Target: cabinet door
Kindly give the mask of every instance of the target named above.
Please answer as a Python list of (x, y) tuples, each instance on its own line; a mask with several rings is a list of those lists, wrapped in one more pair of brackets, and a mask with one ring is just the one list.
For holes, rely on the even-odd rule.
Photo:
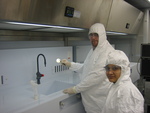
[(138, 30), (137, 28), (141, 22), (143, 16), (143, 12), (142, 12), (136, 8), (132, 6), (126, 2), (122, 0), (113, 0), (112, 7), (110, 13), (110, 15), (108, 21), (107, 28), (105, 28), (109, 31), (114, 31), (127, 33), (136, 34)]

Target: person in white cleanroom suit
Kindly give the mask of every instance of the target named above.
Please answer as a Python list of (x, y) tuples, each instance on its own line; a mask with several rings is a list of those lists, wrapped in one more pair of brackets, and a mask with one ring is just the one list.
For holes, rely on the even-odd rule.
[(82, 99), (83, 104), (86, 112), (89, 113), (101, 113), (101, 111), (105, 102), (108, 91), (111, 84), (108, 80), (105, 74), (105, 70), (104, 68), (106, 61), (108, 53), (114, 49), (109, 43), (106, 38), (106, 33), (105, 29), (103, 25), (99, 23), (95, 23), (97, 24), (92, 25), (89, 30), (89, 38), (91, 42), (93, 48), (90, 50), (83, 64), (73, 62), (69, 62), (65, 59), (61, 60), (61, 63), (66, 65), (66, 66), (70, 67), (71, 70), (81, 72), (80, 79), (81, 77), (81, 82), (75, 86), (71, 88), (66, 89), (62, 92), (69, 94), (81, 93)]
[(108, 56), (108, 60), (106, 62), (106, 67), (105, 65), (106, 72), (107, 78), (108, 76), (109, 81), (113, 83), (108, 94), (105, 105), (102, 111), (102, 113), (144, 113), (144, 99), (142, 95), (137, 88), (132, 82), (130, 76), (130, 63), (127, 57), (124, 52), (117, 50), (113, 50), (115, 51), (110, 52)]

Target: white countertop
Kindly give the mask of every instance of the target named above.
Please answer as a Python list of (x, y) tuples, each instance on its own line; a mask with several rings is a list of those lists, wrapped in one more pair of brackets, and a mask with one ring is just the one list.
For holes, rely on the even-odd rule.
[(31, 89), (31, 86), (29, 85), (26, 86), (18, 87), (7, 90), (5, 90), (2, 92), (0, 92), (0, 113), (21, 113), (21, 112), (39, 105), (43, 103), (51, 100), (56, 98), (61, 95), (66, 95), (65, 96), (67, 99), (68, 95), (63, 94), (62, 91), (59, 91), (49, 95), (44, 95), (40, 94), (39, 97), (39, 99), (37, 100), (34, 99), (34, 93)]

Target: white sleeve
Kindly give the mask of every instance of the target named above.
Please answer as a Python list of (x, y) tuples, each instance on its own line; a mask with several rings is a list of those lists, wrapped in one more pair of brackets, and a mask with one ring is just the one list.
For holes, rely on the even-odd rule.
[(81, 69), (83, 66), (83, 64), (79, 63), (71, 62), (71, 67), (69, 69), (73, 71), (77, 71)]
[(85, 79), (75, 86), (75, 88), (78, 94), (79, 93), (81, 92), (89, 89), (93, 86), (101, 83), (107, 79), (105, 72), (106, 71), (101, 71), (99, 74), (95, 72), (90, 73), (90, 75), (85, 78)]

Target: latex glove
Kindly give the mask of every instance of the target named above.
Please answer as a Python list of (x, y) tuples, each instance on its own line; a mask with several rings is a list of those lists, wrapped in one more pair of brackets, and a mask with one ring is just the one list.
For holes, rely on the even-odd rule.
[(68, 66), (66, 67), (70, 67), (71, 66), (71, 62), (67, 61), (69, 60), (63, 59), (59, 62), (62, 64)]
[(63, 92), (63, 93), (68, 94), (76, 94), (77, 93), (75, 87), (70, 87), (72, 88), (65, 89)]

